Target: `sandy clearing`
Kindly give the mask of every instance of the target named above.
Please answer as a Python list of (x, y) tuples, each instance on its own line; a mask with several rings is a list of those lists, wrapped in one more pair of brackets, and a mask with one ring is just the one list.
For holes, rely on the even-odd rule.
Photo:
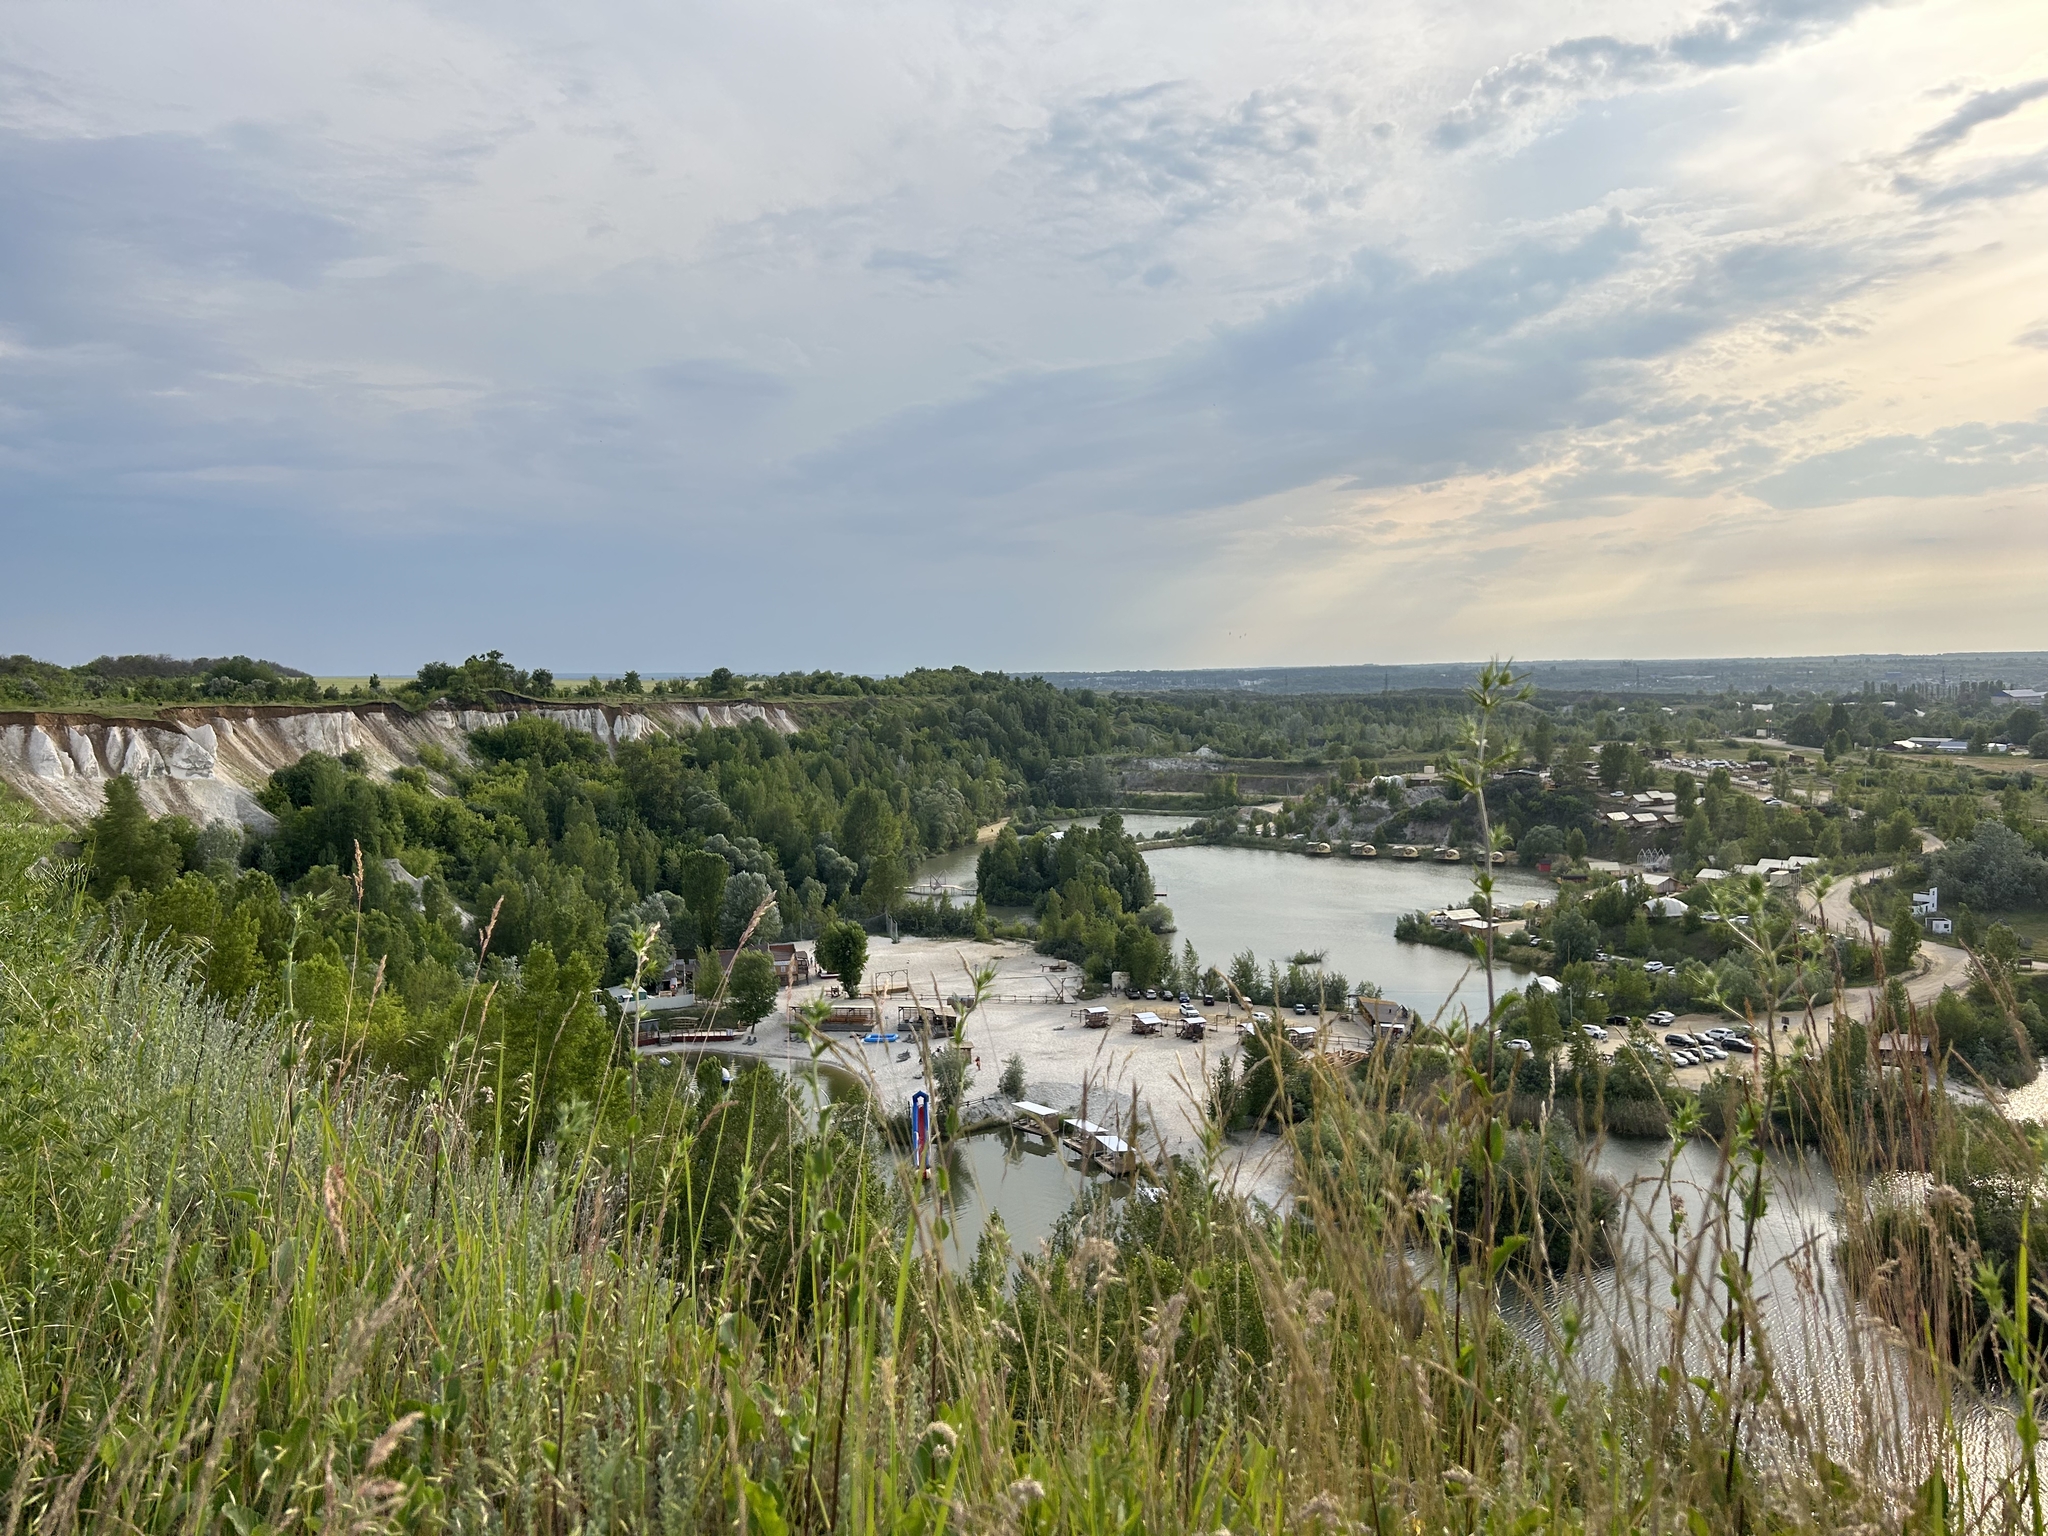
[[(1074, 995), (1081, 979), (1077, 968), (1060, 969), (1025, 943), (908, 938), (871, 940), (867, 986), (911, 987), (924, 1002), (971, 992), (970, 971), (992, 963), (996, 971), (991, 1000), (968, 1018), (963, 1039), (979, 1063), (967, 1096), (972, 1107), (998, 1113), (1007, 1106), (995, 1091), (1006, 1058), (1015, 1053), (1025, 1061), (1026, 1097), (1110, 1125), (1129, 1125), (1135, 1093), (1141, 1134), (1137, 1141), (1149, 1157), (1191, 1154), (1199, 1148), (1206, 1081), (1223, 1059), (1239, 1054), (1241, 1012), (1222, 1005), (1203, 1009), (1213, 1026), (1204, 1042), (1188, 1042), (1169, 1032), (1147, 1038), (1130, 1034), (1130, 1017), (1143, 1006), (1172, 1017), (1174, 1004), (1137, 1004), (1116, 996), (1095, 1000), (1112, 1008), (1108, 1030), (1084, 1029)], [(923, 1058), (907, 1031), (896, 1045), (862, 1045), (855, 1036), (833, 1035), (818, 1059), (842, 1065), (865, 1079), (884, 1109), (899, 1110), (926, 1081)], [(1232, 1137), (1219, 1156), (1219, 1180), (1272, 1206), (1284, 1203), (1291, 1180), (1291, 1158), (1273, 1136)], [(811, 1046), (788, 1031), (794, 1008), (832, 988), (818, 984), (786, 990), (776, 1012), (762, 1021), (753, 1041), (718, 1049), (796, 1067), (813, 1060)], [(885, 1029), (892, 1028), (911, 995), (892, 991), (884, 997)]]

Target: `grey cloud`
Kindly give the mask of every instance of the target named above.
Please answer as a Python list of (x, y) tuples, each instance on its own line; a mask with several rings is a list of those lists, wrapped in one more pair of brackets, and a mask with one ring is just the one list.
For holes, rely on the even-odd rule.
[(2048, 319), (2043, 319), (2019, 334), (2015, 339), (2017, 344), (2034, 349), (2048, 350)]
[(864, 263), (869, 271), (900, 273), (920, 283), (929, 284), (950, 284), (958, 275), (955, 264), (947, 259), (913, 251), (877, 247)]
[(1220, 113), (1199, 106), (1181, 82), (1160, 82), (1141, 88), (1091, 97), (1056, 110), (1026, 156), (1071, 197), (1091, 202), (1107, 198), (1144, 200), (1178, 223), (1233, 204), (1241, 197), (1259, 191), (1259, 181), (1286, 167), (1305, 172), (1314, 165), (1327, 128), (1322, 109), (1293, 94), (1256, 92)]
[(1552, 109), (1573, 99), (1662, 83), (1685, 72), (1719, 69), (1753, 62), (1778, 49), (1813, 39), (1841, 25), (1874, 0), (1722, 0), (1693, 25), (1654, 43), (1630, 42), (1607, 35), (1568, 39), (1538, 53), (1519, 56), (1481, 76), (1464, 102), (1440, 120), (1431, 137), (1440, 149), (1455, 150), (1495, 132), (1526, 111)]
[(1055, 517), (1117, 511), (1148, 517), (1231, 503), (1340, 475), (1363, 485), (1397, 484), (1524, 463), (1546, 431), (1612, 419), (1625, 409), (1611, 385), (1617, 364), (1679, 344), (1716, 320), (1713, 310), (1683, 302), (1656, 316), (1565, 318), (1566, 307), (1615, 274), (1640, 246), (1636, 230), (1616, 219), (1562, 248), (1528, 244), (1466, 267), (1425, 273), (1381, 253), (1362, 253), (1344, 278), (1201, 343), (1141, 362), (1024, 374), (941, 406), (904, 412), (799, 464), (802, 481), (877, 510), (939, 505), (996, 516), (1031, 507)]
[(1933, 210), (1980, 202), (1994, 202), (2031, 192), (2048, 185), (2048, 149), (2024, 156), (2009, 158), (1981, 170), (1942, 183), (1901, 175), (1893, 180), (1898, 191), (1915, 196), (1923, 209)]
[(2048, 482), (2048, 411), (2029, 420), (1965, 424), (1921, 436), (1899, 435), (1879, 437), (1804, 459), (1755, 484), (1755, 493), (1770, 505), (1785, 510), (1830, 506), (1869, 497), (1929, 498), (1962, 495)]
[(162, 134), (94, 139), (46, 139), (0, 132), (0, 311), (24, 336), (54, 336), (79, 319), (104, 320), (111, 298), (120, 309), (143, 288), (160, 304), (165, 280), (184, 285), (249, 280), (303, 286), (359, 247), (352, 227), (262, 172), (246, 152), (181, 135)]
[(2048, 95), (2048, 79), (2040, 79), (2018, 85), (1975, 93), (1946, 118), (1917, 137), (1905, 152), (1910, 157), (1924, 157), (1960, 142), (1978, 125), (2006, 117), (2024, 105)]

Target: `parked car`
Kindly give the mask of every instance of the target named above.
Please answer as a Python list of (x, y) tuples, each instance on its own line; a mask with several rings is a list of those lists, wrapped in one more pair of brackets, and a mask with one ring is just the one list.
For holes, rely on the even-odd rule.
[(1750, 1042), (1740, 1037), (1732, 1036), (1720, 1040), (1720, 1044), (1725, 1051), (1747, 1055), (1754, 1054), (1754, 1048)]
[(1159, 995), (1158, 990), (1154, 988), (1147, 988), (1144, 993), (1145, 1000), (1156, 1000)]
[(1653, 1025), (1661, 1026), (1674, 1023), (1676, 1019), (1676, 1014), (1668, 1010), (1659, 1010), (1651, 1013), (1647, 1017), (1647, 1021)]
[(1615, 1013), (1607, 1016), (1605, 1022), (1607, 1028), (1614, 1029), (1627, 1029), (1631, 1022), (1628, 1016), (1624, 1014)]
[(1694, 1037), (1688, 1033), (1673, 1031), (1665, 1034), (1664, 1040), (1667, 1045), (1690, 1050), (1696, 1043)]
[(1204, 991), (1201, 997), (1201, 1001), (1204, 1006), (1214, 1006), (1216, 1001), (1215, 995)]
[(1648, 974), (1662, 974), (1667, 968), (1664, 963), (1653, 960), (1644, 962), (1643, 969)]
[(1696, 1048), (1697, 1053), (1705, 1060), (1710, 1062), (1727, 1061), (1727, 1053), (1719, 1045), (1709, 1042), (1701, 1041)]
[(1133, 987), (1126, 990), (1126, 995), (1129, 1000), (1142, 1000), (1144, 995), (1141, 989)]
[(1251, 1015), (1251, 1023), (1255, 1025), (1269, 1025), (1272, 1021), (1271, 1015), (1263, 1011), (1254, 1011)]
[(1191, 1000), (1190, 995), (1185, 991), (1180, 991), (1177, 996), (1177, 1001), (1182, 1004), (1188, 1004)]
[(1309, 1010), (1306, 1004), (1302, 1003), (1296, 1003), (1293, 1010), (1297, 1016), (1306, 1016)]
[(1525, 1038), (1517, 1037), (1511, 1037), (1503, 1043), (1508, 1050), (1524, 1053), (1533, 1053), (1533, 1044)]
[(1608, 1036), (1608, 1032), (1603, 1026), (1588, 1023), (1581, 1026), (1583, 1032), (1585, 1036), (1597, 1041), (1604, 1041)]

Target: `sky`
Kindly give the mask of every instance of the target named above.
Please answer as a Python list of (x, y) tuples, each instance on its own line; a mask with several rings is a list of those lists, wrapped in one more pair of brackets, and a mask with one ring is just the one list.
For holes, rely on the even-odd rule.
[(1531, 657), (2048, 648), (2048, 7), (2037, 0), (1681, 0), (999, 3), (670, 0), (657, 4), (10, 0), (0, 24), (0, 648), (76, 663), (103, 652), (258, 653), (321, 673), (398, 672), (488, 649), (569, 675), (594, 670), (1210, 667)]

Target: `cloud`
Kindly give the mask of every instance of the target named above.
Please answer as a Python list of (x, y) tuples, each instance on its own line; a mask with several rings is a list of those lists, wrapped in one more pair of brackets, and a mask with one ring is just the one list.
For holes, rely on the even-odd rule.
[(1779, 49), (1815, 40), (1845, 23), (1873, 0), (1721, 0), (1692, 25), (1653, 43), (1632, 42), (1603, 34), (1571, 38), (1495, 67), (1476, 81), (1465, 101), (1439, 119), (1431, 138), (1440, 149), (1457, 150), (1502, 130), (1516, 119), (1555, 112), (1582, 98), (1663, 84), (1689, 72), (1725, 69), (1754, 62)]
[(2023, 156), (2005, 158), (1984, 169), (1939, 184), (1902, 176), (1894, 181), (1899, 190), (1915, 195), (1919, 206), (1930, 211), (1976, 203), (2004, 201), (2048, 186), (2048, 149)]
[(1788, 510), (1833, 506), (1875, 497), (1942, 498), (2048, 483), (2048, 411), (2029, 419), (1988, 424), (1972, 422), (1924, 435), (1880, 435), (1834, 450), (1808, 456), (1757, 482), (1754, 492), (1773, 507)]
[(891, 524), (922, 505), (952, 508), (959, 529), (1024, 517), (1061, 527), (1110, 515), (1156, 522), (1327, 482), (1364, 490), (1523, 471), (1558, 452), (1560, 438), (1607, 444), (1550, 483), (1550, 496), (1577, 505), (1591, 492), (1702, 490), (1749, 480), (1775, 466), (1774, 433), (1842, 401), (1839, 388), (1816, 384), (1750, 401), (1664, 399), (1655, 367), (1684, 347), (1829, 288), (1854, 285), (1857, 253), (1822, 243), (1742, 241), (1678, 254), (1648, 246), (1637, 224), (1613, 215), (1570, 241), (1526, 241), (1462, 265), (1423, 270), (1384, 251), (1360, 251), (1340, 276), (1197, 343), (1133, 362), (1014, 374), (952, 401), (893, 414), (800, 461), (797, 481)]
[(1029, 158), (1078, 199), (1136, 198), (1158, 208), (1168, 220), (1183, 221), (1219, 211), (1252, 192), (1263, 177), (1314, 170), (1327, 129), (1327, 111), (1296, 93), (1254, 92), (1221, 111), (1205, 109), (1184, 82), (1158, 82), (1139, 88), (1085, 98), (1055, 110), (1029, 151)]
[(865, 264), (869, 271), (901, 273), (916, 282), (926, 284), (944, 284), (952, 282), (959, 274), (956, 265), (950, 260), (913, 251), (879, 248), (869, 255)]
[(64, 343), (88, 334), (105, 337), (111, 323), (155, 328), (176, 323), (210, 289), (252, 283), (304, 288), (363, 247), (352, 225), (292, 190), (290, 169), (268, 153), (182, 134), (124, 135), (85, 139), (53, 139), (0, 129), (0, 320), (16, 334), (37, 343)]
[[(1314, 0), (1282, 13), (1168, 0), (1022, 12), (917, 0), (852, 20), (810, 0), (774, 13), (708, 0), (681, 19), (627, 28), (609, 14), (513, 8), (453, 17), (416, 0), (380, 0), (374, 15), (168, 1), (117, 37), (50, 6), (14, 23), (0, 92), (0, 522), (13, 570), (8, 649), (260, 651), (319, 664), (412, 665), (509, 641), (528, 659), (558, 666), (1173, 662), (1212, 642), (1119, 601), (1131, 571), (1276, 596), (1267, 635), (1286, 647), (1415, 645), (1453, 619), (1476, 632), (1508, 614), (1503, 650), (1555, 635), (1560, 581), (1642, 601), (1639, 615), (1603, 602), (1594, 634), (1621, 648), (1663, 619), (1651, 598), (1681, 564), (1674, 529), (1712, 542), (1715, 580), (1766, 560), (1785, 527), (1891, 529), (1886, 583), (1927, 564), (1913, 538), (1937, 536), (1958, 495), (1983, 501), (1984, 529), (2038, 483), (2045, 342), (2033, 316), (2043, 165), (2034, 145), (1950, 163), (1974, 130), (2037, 99), (2031, 83), (1928, 109), (1928, 81), (2004, 79), (2010, 61), (2048, 44), (2048, 20), (1894, 1), (1867, 27), (1863, 0), (1688, 0), (1625, 37), (1614, 22), (1449, 0), (1419, 32), (1405, 13)], [(953, 626), (847, 628), (833, 590), (916, 592)], [(1358, 618), (1396, 597), (1416, 639)], [(1900, 196), (1871, 196), (1871, 167), (1903, 176)], [(1434, 593), (1464, 583), (1472, 606), (1453, 612)]]
[(2006, 117), (2027, 104), (2048, 95), (2048, 79), (2038, 79), (2018, 85), (1973, 93), (1964, 103), (1938, 124), (1919, 135), (1905, 152), (1908, 157), (1922, 158), (1962, 142), (1976, 126)]

